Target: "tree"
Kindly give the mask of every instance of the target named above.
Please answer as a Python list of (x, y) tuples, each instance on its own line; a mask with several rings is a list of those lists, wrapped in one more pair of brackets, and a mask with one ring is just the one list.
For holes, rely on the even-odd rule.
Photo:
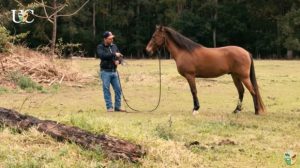
[(295, 6), (292, 10), (282, 17), (281, 17), (279, 22), (280, 24), (280, 28), (282, 32), (283, 46), (287, 49), (287, 53), (286, 55), (288, 59), (292, 59), (293, 57), (293, 51), (300, 51), (300, 40), (299, 42), (300, 36), (300, 9), (296, 9)]
[[(69, 6), (70, 4), (69, 0), (52, 0), (52, 2), (53, 3), (49, 4), (43, 0), (35, 0), (34, 2), (27, 5), (27, 7), (32, 8), (42, 8), (44, 13), (44, 15), (36, 14), (32, 14), (35, 16), (39, 18), (46, 19), (52, 24), (52, 37), (50, 41), (51, 45), (51, 55), (54, 55), (55, 47), (57, 36), (57, 21), (59, 17), (69, 17), (74, 15), (78, 13), (89, 1), (90, 0), (87, 0), (77, 9), (73, 12), (69, 13), (63, 13), (65, 7)], [(24, 5), (20, 2), (17, 0), (15, 0), (19, 5), (24, 7)]]
[[(133, 0), (129, 1), (117, 0), (92, 0), (92, 4), (85, 0), (68, 0), (30, 0), (22, 1), (23, 6), (34, 6), (36, 15), (39, 15), (43, 19), (35, 19), (34, 23), (26, 25), (12, 23), (9, 16), (11, 9), (16, 9), (16, 1), (0, 0), (0, 22), (12, 33), (20, 33), (26, 31), (32, 31), (27, 40), (29, 46), (34, 48), (41, 44), (51, 43), (52, 50), (55, 45), (56, 36), (62, 38), (65, 43), (81, 43), (83, 48), (91, 57), (95, 52), (96, 44), (102, 42), (101, 32), (109, 30), (116, 34), (116, 41), (123, 54), (139, 57), (143, 56), (143, 51), (154, 30), (156, 24), (160, 24), (172, 27), (189, 38), (208, 47), (212, 47), (230, 45), (237, 45), (245, 48), (257, 58), (281, 58), (282, 55), (294, 55), (299, 53), (299, 25), (298, 21), (299, 14), (298, 9), (300, 5), (300, 1), (290, 0), (270, 0), (266, 1), (256, 0), (249, 1), (245, 0), (157, 0)], [(78, 11), (76, 17), (59, 17), (67, 13), (71, 14)], [(83, 7), (87, 10), (77, 10)]]

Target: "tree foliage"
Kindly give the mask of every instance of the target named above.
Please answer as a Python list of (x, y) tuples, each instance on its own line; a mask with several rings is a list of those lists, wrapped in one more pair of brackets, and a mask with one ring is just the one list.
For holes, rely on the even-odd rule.
[[(245, 48), (251, 52), (254, 57), (265, 58), (281, 58), (286, 57), (288, 51), (293, 51), (295, 56), (299, 55), (300, 51), (300, 0), (271, 0), (267, 1), (257, 0), (250, 1), (244, 0), (134, 0), (130, 1), (112, 0), (92, 0), (81, 10), (75, 15), (71, 17), (59, 17), (57, 21), (58, 25), (57, 30), (57, 38), (61, 38), (65, 43), (81, 43), (88, 56), (93, 56), (97, 44), (102, 42), (102, 33), (107, 30), (112, 31), (116, 36), (116, 42), (123, 53), (129, 55), (139, 58), (143, 57), (144, 53), (144, 49), (154, 30), (156, 24), (160, 24), (173, 27), (184, 35), (199, 43), (208, 47), (213, 47), (215, 42), (217, 47), (228, 45), (237, 45)], [(34, 48), (42, 44), (47, 45), (52, 36), (51, 24), (45, 20), (36, 18), (34, 23), (26, 25), (19, 25), (11, 22), (7, 16), (9, 11), (18, 8), (18, 4), (13, 1), (4, 0), (0, 0), (1, 4), (0, 21), (9, 31), (18, 33), (30, 31), (27, 42), (30, 47)], [(60, 12), (64, 13), (69, 13), (79, 8), (86, 0), (56, 0), (59, 2), (69, 5)], [(34, 13), (43, 14), (43, 9), (36, 8)], [(34, 0), (25, 0), (24, 5), (34, 2)], [(95, 15), (95, 27), (93, 27), (93, 15)], [(46, 4), (51, 4), (52, 0), (48, 0)], [(96, 34), (92, 34), (95, 30)], [(95, 8), (93, 11), (93, 4)]]

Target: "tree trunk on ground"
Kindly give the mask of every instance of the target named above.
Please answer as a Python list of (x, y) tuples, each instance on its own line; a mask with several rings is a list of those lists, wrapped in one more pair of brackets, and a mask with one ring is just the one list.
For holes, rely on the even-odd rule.
[(133, 162), (138, 162), (139, 158), (145, 155), (145, 151), (138, 145), (103, 134), (101, 135), (95, 135), (87, 131), (85, 131), (77, 127), (69, 126), (62, 124), (49, 120), (41, 120), (37, 118), (28, 115), (24, 115), (12, 110), (6, 109), (0, 107), (0, 126), (4, 125), (15, 128), (20, 131), (29, 129), (31, 127), (36, 127), (38, 131), (42, 132), (51, 136), (59, 141), (63, 141), (74, 142), (84, 148), (93, 150), (102, 149), (107, 156), (112, 159), (122, 159), (127, 160)]

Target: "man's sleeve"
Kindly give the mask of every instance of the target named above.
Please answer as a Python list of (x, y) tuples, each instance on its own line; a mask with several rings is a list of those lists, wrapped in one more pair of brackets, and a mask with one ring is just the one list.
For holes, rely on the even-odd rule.
[(120, 53), (119, 49), (118, 49), (117, 45), (115, 45), (116, 49), (117, 50), (115, 51)]
[(116, 56), (115, 53), (109, 53), (105, 52), (104, 47), (102, 45), (98, 45), (97, 48), (97, 54), (100, 58), (102, 60), (114, 60)]

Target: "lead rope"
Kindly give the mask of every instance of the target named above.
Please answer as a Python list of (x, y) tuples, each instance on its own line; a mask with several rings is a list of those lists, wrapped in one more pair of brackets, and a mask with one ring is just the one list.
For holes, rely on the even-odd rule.
[(159, 97), (156, 107), (150, 110), (144, 111), (139, 110), (132, 107), (131, 107), (127, 101), (127, 99), (125, 97), (122, 87), (121, 82), (118, 71), (117, 70), (118, 79), (119, 77), (119, 82), (120, 86), (123, 99), (126, 105), (132, 110), (136, 112), (152, 112), (154, 111), (159, 107), (161, 99), (161, 60), (160, 56), (161, 54), (159, 49), (159, 54), (158, 59), (159, 57), (158, 61), (159, 59)]

